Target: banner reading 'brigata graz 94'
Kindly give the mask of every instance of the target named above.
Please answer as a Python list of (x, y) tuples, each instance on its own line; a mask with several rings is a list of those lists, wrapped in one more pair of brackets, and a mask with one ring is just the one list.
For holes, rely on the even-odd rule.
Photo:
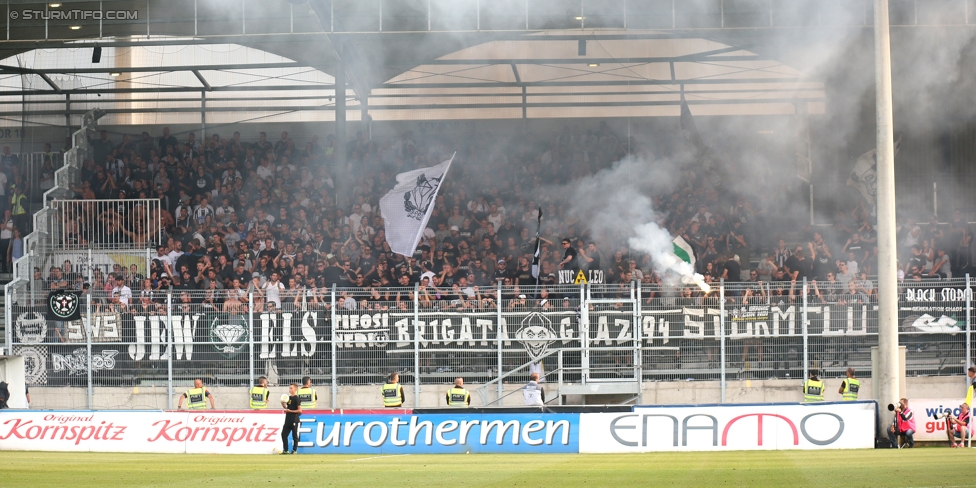
[(876, 402), (845, 402), (841, 403), (796, 404), (716, 405), (635, 407), (632, 413), (610, 413), (580, 414), (580, 452), (592, 453), (667, 451), (756, 450), (870, 448), (874, 445), (875, 416)]

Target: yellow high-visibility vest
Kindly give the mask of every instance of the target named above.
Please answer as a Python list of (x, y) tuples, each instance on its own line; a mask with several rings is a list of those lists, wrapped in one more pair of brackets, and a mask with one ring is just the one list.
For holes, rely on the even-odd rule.
[(299, 397), (302, 409), (312, 409), (316, 408), (317, 400), (317, 395), (314, 389), (307, 387), (303, 387), (298, 389), (296, 393)]
[(402, 386), (398, 383), (388, 383), (383, 385), (381, 390), (383, 399), (384, 407), (397, 407), (402, 406), (401, 394), (402, 390)]
[(466, 389), (462, 388), (454, 387), (447, 392), (448, 403), (450, 407), (460, 407), (465, 408), (469, 406), (468, 403), (470, 397), (470, 393)]
[(803, 388), (804, 398), (804, 402), (815, 402), (824, 401), (824, 382), (821, 380), (813, 380), (809, 379), (804, 382)]
[(202, 410), (206, 409), (206, 402), (207, 390), (204, 386), (200, 388), (195, 388), (188, 390), (185, 394), (187, 401), (187, 409), (194, 410)]
[(849, 378), (844, 381), (845, 387), (843, 393), (842, 393), (844, 401), (853, 401), (857, 400), (860, 384), (859, 380), (851, 378)]
[(250, 389), (249, 395), (250, 397), (250, 408), (255, 409), (263, 409), (267, 408), (268, 404), (269, 391), (268, 388), (260, 386), (255, 386)]
[(24, 203), (26, 200), (26, 195), (21, 193), (17, 193), (11, 197), (12, 215), (23, 215), (27, 213)]

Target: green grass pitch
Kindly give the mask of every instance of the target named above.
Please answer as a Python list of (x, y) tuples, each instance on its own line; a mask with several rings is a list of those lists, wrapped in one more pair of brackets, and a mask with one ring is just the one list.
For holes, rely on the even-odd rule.
[(126, 486), (186, 487), (190, 486), (227, 487), (394, 486), (402, 487), (469, 486), (586, 486), (605, 487), (640, 486), (749, 486), (882, 487), (976, 486), (972, 469), (976, 464), (976, 449), (925, 448), (897, 450), (763, 451), (707, 453), (666, 453), (579, 455), (575, 454), (543, 455), (317, 455), (275, 456), (18, 452), (0, 451), (0, 487), (56, 486), (73, 488)]

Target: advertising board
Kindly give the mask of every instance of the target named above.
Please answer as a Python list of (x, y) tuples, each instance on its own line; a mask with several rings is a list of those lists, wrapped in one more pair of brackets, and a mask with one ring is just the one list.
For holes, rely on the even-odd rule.
[(824, 449), (872, 448), (874, 444), (875, 402), (849, 402), (845, 403), (728, 405), (670, 406), (635, 407), (633, 413), (585, 413), (580, 416), (580, 452), (591, 453), (673, 451), (743, 450)]
[(303, 415), (300, 430), (300, 453), (367, 453), (371, 454), (406, 453), (579, 453), (579, 414), (470, 414), (459, 410), (456, 414), (392, 415)]
[[(954, 416), (958, 416), (960, 412), (960, 404), (964, 402), (961, 398), (925, 399), (916, 399), (912, 398), (909, 405), (914, 414), (916, 422), (916, 432), (914, 437), (915, 441), (939, 441), (948, 442), (946, 431), (946, 422), (944, 416), (950, 410)], [(884, 426), (890, 425), (893, 419), (893, 413), (889, 412), (884, 408), (881, 413)]]
[(236, 454), (267, 454), (280, 446), (280, 430), (285, 414), (278, 412), (256, 413), (248, 412), (172, 411), (40, 411), (10, 410), (0, 413), (0, 450), (74, 451), (81, 452), (217, 453)]
[[(0, 413), (0, 450), (20, 450), (98, 452), (269, 454), (281, 445), (280, 434), (285, 415), (279, 411), (260, 412), (178, 411), (40, 411), (11, 410)], [(345, 414), (313, 412), (302, 416), (299, 453), (434, 453), (489, 452), (534, 453), (549, 452), (578, 453), (579, 414), (475, 414), (467, 413), (414, 415), (407, 411), (399, 410), (387, 413), (354, 412)]]

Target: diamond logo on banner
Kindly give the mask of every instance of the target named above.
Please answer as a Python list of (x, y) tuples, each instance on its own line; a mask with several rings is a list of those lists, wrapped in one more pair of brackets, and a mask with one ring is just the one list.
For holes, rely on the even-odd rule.
[(248, 344), (248, 330), (247, 325), (242, 317), (234, 317), (226, 315), (222, 315), (213, 319), (210, 326), (210, 337), (215, 349), (224, 356), (228, 358), (234, 357), (245, 349)]

